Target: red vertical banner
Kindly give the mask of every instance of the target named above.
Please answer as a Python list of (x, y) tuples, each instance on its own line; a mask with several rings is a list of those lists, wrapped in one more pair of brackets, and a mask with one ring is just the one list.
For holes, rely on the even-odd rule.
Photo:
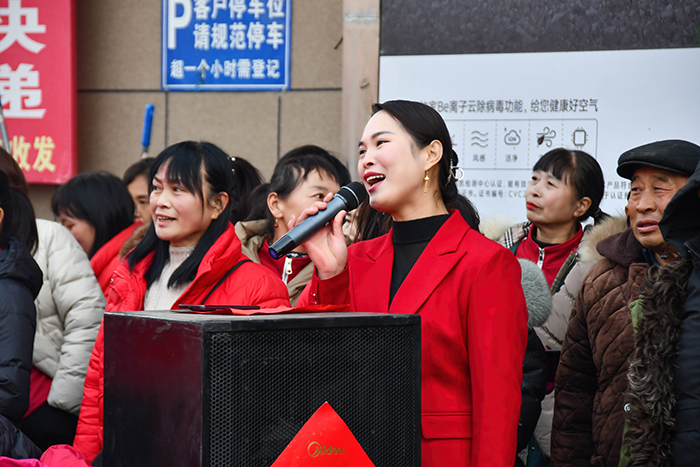
[(11, 147), (11, 153), (23, 171), (29, 183), (40, 184), (62, 184), (77, 173), (77, 129), (75, 11), (75, 0), (0, 0), (0, 93), (2, 97), (2, 107)]

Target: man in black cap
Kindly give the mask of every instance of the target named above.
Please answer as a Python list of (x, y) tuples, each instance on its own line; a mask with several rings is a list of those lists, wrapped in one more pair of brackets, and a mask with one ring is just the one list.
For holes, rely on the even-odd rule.
[(694, 174), (668, 205), (660, 224), (663, 235), (681, 258), (660, 269), (652, 280), (647, 280), (640, 310), (644, 319), (638, 320), (635, 355), (630, 362), (629, 380), (630, 422), (627, 437), (630, 447), (630, 465), (685, 466), (700, 466), (700, 163)]
[(666, 206), (674, 195), (686, 182), (700, 159), (700, 147), (686, 141), (670, 140), (648, 144), (625, 152), (619, 159), (617, 173), (631, 181), (630, 197), (625, 210), (635, 237), (644, 248), (644, 255), (654, 255), (647, 258), (650, 263), (666, 264), (673, 255), (669, 253), (668, 246), (658, 226)]
[(631, 180), (631, 192), (625, 211), (631, 228), (597, 242), (596, 250), (604, 257), (594, 265), (582, 283), (568, 326), (555, 383), (556, 397), (552, 432), (551, 463), (552, 467), (589, 465), (618, 467), (625, 419), (624, 408), (628, 384), (627, 375), (629, 359), (634, 349), (634, 335), (629, 305), (639, 298), (639, 290), (649, 266), (665, 264), (675, 257), (675, 252), (665, 241), (659, 226), (667, 204), (688, 179), (700, 160), (700, 146), (684, 141), (668, 140), (649, 144), (624, 152), (618, 160), (618, 175)]

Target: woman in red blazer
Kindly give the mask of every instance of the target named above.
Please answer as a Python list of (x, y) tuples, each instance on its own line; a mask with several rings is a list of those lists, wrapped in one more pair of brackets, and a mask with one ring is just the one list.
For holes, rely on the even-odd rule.
[[(359, 147), (358, 171), (368, 191), (371, 207), (392, 215), (394, 228), (387, 235), (346, 248), (342, 231), (343, 213), (339, 213), (331, 224), (308, 240), (305, 246), (316, 268), (312, 281), (299, 301), (299, 305), (350, 303), (350, 310), (398, 313), (420, 313), (422, 326), (422, 463), (424, 467), (435, 466), (512, 467), (515, 461), (516, 433), (520, 411), (522, 367), (527, 337), (527, 312), (521, 286), (519, 265), (509, 251), (482, 236), (476, 229), (478, 216), (468, 200), (458, 194), (455, 177), (458, 162), (444, 121), (434, 109), (416, 102), (391, 101), (373, 106), (374, 114), (366, 126)], [(325, 203), (318, 203), (301, 215), (300, 220), (326, 207)]]

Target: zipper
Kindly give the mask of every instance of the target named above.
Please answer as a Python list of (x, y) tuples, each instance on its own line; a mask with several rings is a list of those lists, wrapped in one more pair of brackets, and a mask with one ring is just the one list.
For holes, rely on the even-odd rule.
[(285, 262), (283, 271), (282, 280), (284, 283), (286, 285), (290, 276), (291, 276), (293, 272), (292, 267), (292, 258), (288, 256), (285, 257)]
[(543, 265), (544, 260), (545, 252), (544, 248), (541, 248), (540, 246), (539, 251), (537, 265), (541, 270)]

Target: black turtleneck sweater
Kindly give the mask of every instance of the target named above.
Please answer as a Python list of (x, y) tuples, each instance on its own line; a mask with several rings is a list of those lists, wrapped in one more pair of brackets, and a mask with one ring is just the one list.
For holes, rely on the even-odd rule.
[(396, 293), (427, 245), (450, 216), (450, 214), (446, 214), (409, 221), (393, 223), (393, 237), (394, 255), (391, 282), (389, 304), (391, 304)]

